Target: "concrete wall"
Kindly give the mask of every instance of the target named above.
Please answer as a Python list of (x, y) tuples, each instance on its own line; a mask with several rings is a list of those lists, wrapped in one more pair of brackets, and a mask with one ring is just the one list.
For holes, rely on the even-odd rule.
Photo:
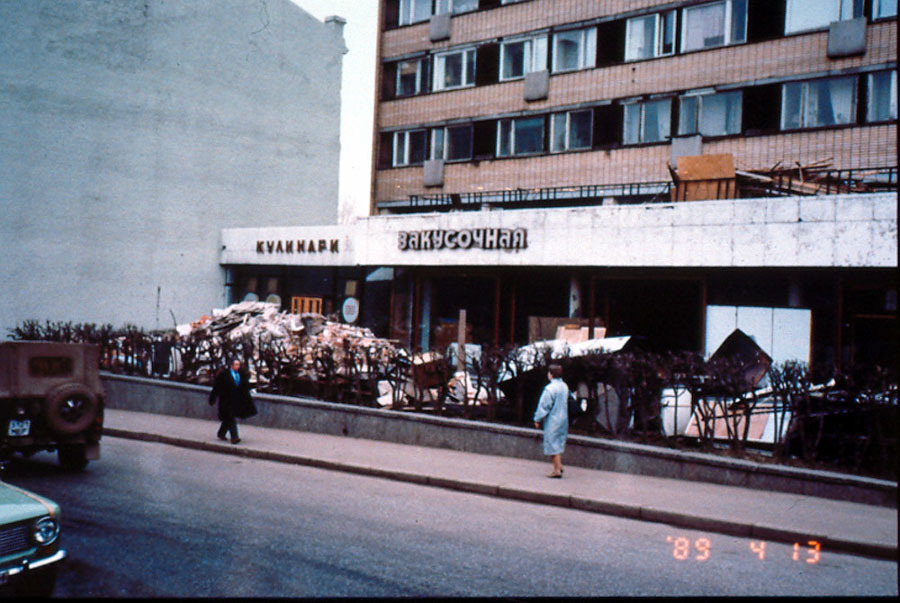
[[(247, 264), (401, 266), (405, 265), (546, 266), (677, 267), (811, 267), (894, 268), (897, 264), (897, 193), (751, 199), (535, 210), (460, 212), (366, 217), (338, 228), (290, 228), (225, 229), (220, 260), (223, 264)], [(398, 246), (399, 231), (470, 230), (486, 228), (527, 229), (527, 249), (459, 249), (401, 250)], [(319, 254), (258, 252), (257, 242), (320, 239), (340, 238), (339, 252)]]
[(5, 0), (0, 3), (0, 212), (0, 250), (4, 259), (3, 291), (0, 295), (0, 339), (15, 324), (29, 318), (168, 327), (195, 318), (224, 303), (224, 271), (217, 265), (221, 228), (279, 223), (326, 224), (337, 220), (341, 62), (345, 50), (340, 21), (321, 23), (288, 0), (148, 0), (143, 2), (98, 0)]
[[(377, 440), (544, 461), (540, 430), (324, 402), (292, 397), (258, 394), (255, 398), (259, 414), (245, 422), (254, 425)], [(630, 473), (789, 492), (887, 506), (896, 505), (896, 483), (853, 476), (762, 464), (697, 453), (683, 452), (624, 442), (581, 436), (569, 436), (564, 459), (570, 465)], [(206, 403), (211, 388), (207, 387), (103, 373), (102, 378), (106, 392), (106, 404), (108, 408), (217, 420), (216, 409)]]

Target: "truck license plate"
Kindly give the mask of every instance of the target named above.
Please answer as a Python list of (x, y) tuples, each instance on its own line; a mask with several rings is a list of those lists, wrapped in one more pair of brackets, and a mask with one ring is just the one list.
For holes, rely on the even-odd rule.
[(8, 436), (27, 436), (30, 432), (30, 420), (26, 419), (22, 420), (14, 420), (9, 421)]

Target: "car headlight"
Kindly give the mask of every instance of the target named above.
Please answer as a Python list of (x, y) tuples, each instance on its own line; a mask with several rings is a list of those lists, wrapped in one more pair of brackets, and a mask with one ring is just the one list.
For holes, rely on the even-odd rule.
[(58, 522), (52, 518), (48, 517), (44, 517), (38, 521), (32, 526), (31, 533), (32, 538), (35, 543), (42, 546), (52, 543), (59, 535), (60, 528)]

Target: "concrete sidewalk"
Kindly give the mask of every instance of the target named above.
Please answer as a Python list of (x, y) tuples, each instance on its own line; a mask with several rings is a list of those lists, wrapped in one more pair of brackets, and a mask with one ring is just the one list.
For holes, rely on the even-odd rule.
[(219, 422), (106, 408), (104, 435), (158, 442), (195, 449), (337, 470), (477, 493), (673, 525), (679, 527), (763, 540), (806, 545), (811, 539), (820, 543), (823, 551), (839, 551), (897, 560), (897, 509), (807, 496), (566, 466), (564, 479), (546, 479), (551, 463), (370, 440), (240, 424), (241, 442), (236, 445), (216, 439)]

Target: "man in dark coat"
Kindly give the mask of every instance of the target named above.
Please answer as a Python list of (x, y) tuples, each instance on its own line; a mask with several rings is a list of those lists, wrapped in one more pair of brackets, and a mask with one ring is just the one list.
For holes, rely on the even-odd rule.
[(222, 423), (217, 433), (218, 439), (226, 440), (226, 432), (230, 432), (232, 445), (240, 442), (236, 421), (237, 417), (243, 418), (255, 414), (250, 393), (249, 379), (247, 372), (241, 369), (241, 363), (240, 359), (234, 359), (231, 364), (231, 368), (222, 371), (215, 379), (209, 397), (209, 405), (214, 405), (218, 397), (218, 416)]

